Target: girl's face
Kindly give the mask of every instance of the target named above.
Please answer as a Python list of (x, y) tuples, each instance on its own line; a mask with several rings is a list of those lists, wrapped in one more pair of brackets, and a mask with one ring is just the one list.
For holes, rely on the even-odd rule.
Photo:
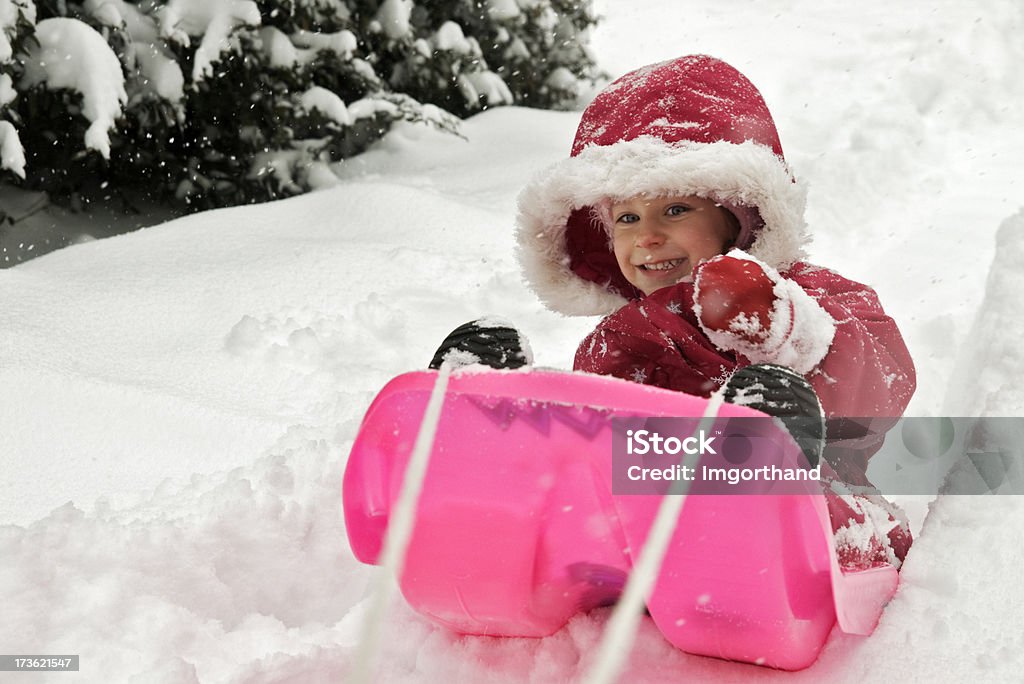
[(646, 295), (664, 287), (673, 285), (692, 273), (693, 268), (701, 261), (723, 253), (735, 243), (739, 230), (738, 224), (727, 211), (713, 201), (695, 196), (652, 197), (637, 196), (623, 200), (614, 201), (611, 206), (612, 245), (620, 269), (627, 280)]

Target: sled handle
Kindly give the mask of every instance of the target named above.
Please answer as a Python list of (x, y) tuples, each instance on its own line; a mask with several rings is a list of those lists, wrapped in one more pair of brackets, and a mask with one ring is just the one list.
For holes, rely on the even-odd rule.
[(451, 370), (449, 363), (442, 363), (425, 409), (418, 434), (403, 476), (401, 489), (388, 522), (379, 563), (382, 567), (378, 572), (364, 624), (363, 636), (357, 649), (349, 682), (359, 684), (371, 681), (371, 668), (379, 647), (383, 624), (392, 595), (395, 579), (401, 577), (407, 550), (414, 526), (414, 519), (439, 422)]
[[(648, 535), (637, 557), (637, 561), (629, 575), (622, 596), (617, 604), (603, 633), (596, 659), (585, 680), (590, 684), (613, 684), (618, 677), (632, 648), (644, 608), (658, 578), (663, 561), (685, 503), (690, 483), (686, 479), (675, 480), (662, 499)], [(693, 437), (712, 428), (723, 401), (723, 392), (716, 392), (710, 397), (702, 417), (693, 431)], [(680, 465), (691, 468), (696, 467), (700, 454), (696, 453), (684, 455)]]

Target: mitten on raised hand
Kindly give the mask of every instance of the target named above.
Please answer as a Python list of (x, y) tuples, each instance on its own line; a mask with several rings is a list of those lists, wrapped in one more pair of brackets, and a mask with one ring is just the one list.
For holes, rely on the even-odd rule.
[(783, 277), (773, 268), (739, 250), (729, 252), (698, 265), (694, 272), (694, 312), (703, 331), (718, 348), (739, 352), (753, 363), (773, 363), (789, 367), (802, 374), (809, 372), (825, 357), (835, 333), (835, 323), (826, 311), (810, 295), (794, 282)]

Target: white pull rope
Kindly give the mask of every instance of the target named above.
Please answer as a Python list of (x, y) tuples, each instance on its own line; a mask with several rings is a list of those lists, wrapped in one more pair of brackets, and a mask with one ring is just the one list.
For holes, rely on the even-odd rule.
[(412, 534), (414, 519), (440, 417), (451, 369), (448, 363), (442, 363), (425, 410), (414, 446), (403, 476), (402, 487), (391, 514), (385, 535), (380, 561), (381, 569), (377, 574), (363, 626), (363, 635), (355, 654), (352, 673), (346, 680), (352, 684), (363, 684), (371, 681), (371, 669), (379, 650), (383, 625), (394, 589), (402, 574), (408, 544)]
[[(673, 482), (668, 492), (663, 498), (647, 538), (637, 557), (637, 561), (629, 576), (622, 595), (615, 608), (602, 637), (597, 657), (585, 680), (591, 684), (613, 684), (620, 674), (634, 643), (636, 632), (646, 604), (659, 574), (663, 560), (685, 502), (689, 481), (681, 479)], [(717, 392), (709, 399), (702, 417), (692, 435), (696, 436), (703, 430), (709, 430), (716, 419), (718, 410), (723, 402), (721, 393)], [(700, 456), (695, 453), (685, 455), (681, 462), (685, 467), (694, 468)]]

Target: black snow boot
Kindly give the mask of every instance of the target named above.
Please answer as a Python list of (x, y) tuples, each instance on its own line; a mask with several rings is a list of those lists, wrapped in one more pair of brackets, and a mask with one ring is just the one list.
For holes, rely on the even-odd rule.
[(430, 369), (438, 369), (445, 360), (454, 367), (459, 367), (474, 364), (481, 364), (497, 369), (517, 369), (532, 363), (532, 355), (525, 337), (508, 322), (498, 318), (482, 318), (463, 324), (451, 332), (436, 351), (429, 365)]
[(815, 391), (803, 376), (786, 367), (772, 364), (755, 364), (737, 370), (723, 387), (723, 397), (726, 402), (749, 407), (779, 419), (787, 429), (803, 452), (811, 468), (818, 464), (824, 444), (825, 426), (823, 409)]

